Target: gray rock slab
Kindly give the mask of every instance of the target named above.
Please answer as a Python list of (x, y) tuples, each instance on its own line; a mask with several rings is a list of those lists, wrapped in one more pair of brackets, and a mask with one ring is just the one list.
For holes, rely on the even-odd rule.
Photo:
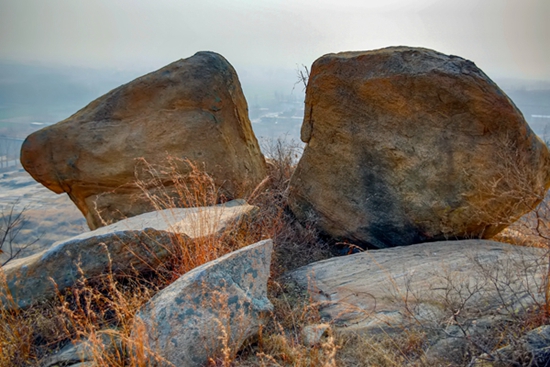
[(427, 243), (381, 250), (376, 250), (325, 260), (305, 266), (290, 273), (290, 278), (309, 291), (314, 301), (318, 302), (323, 318), (335, 324), (340, 331), (367, 332), (371, 333), (396, 329), (401, 330), (411, 323), (431, 325), (448, 322), (453, 313), (460, 309), (461, 317), (469, 312), (479, 315), (494, 313), (520, 312), (535, 302), (542, 300), (541, 287), (548, 262), (543, 249), (516, 246), (485, 240), (463, 240)]
[(142, 335), (146, 340), (144, 344), (149, 347), (151, 358), (161, 358), (166, 366), (205, 366), (209, 358), (221, 357), (224, 347), (228, 347), (232, 354), (236, 352), (245, 340), (256, 334), (265, 316), (273, 309), (267, 297), (267, 281), (269, 277), (272, 249), (272, 240), (265, 240), (236, 251), (196, 268), (185, 274), (150, 300), (138, 314), (134, 336)]
[(253, 213), (256, 209), (242, 200), (234, 200), (223, 205), (180, 209), (170, 209), (142, 214), (54, 244), (49, 249), (28, 257), (12, 261), (2, 268), (5, 278), (5, 286), (0, 288), (0, 301), (3, 308), (26, 307), (36, 302), (55, 295), (54, 282), (60, 290), (72, 286), (80, 278), (91, 278), (102, 274), (111, 269), (117, 272), (145, 271), (156, 267), (168, 256), (176, 243), (176, 236), (183, 236), (190, 240), (221, 233), (229, 225), (245, 215)]

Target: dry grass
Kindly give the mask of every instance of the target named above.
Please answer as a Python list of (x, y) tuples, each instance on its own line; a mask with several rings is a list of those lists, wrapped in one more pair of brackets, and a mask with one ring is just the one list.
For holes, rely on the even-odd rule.
[(516, 245), (541, 248), (550, 249), (550, 195), (546, 195), (544, 199), (539, 203), (535, 209), (521, 217), (519, 220), (512, 224), (506, 229), (494, 237), (495, 240)]
[(324, 325), (319, 310), (323, 302), (313, 302), (304, 290), (292, 282), (287, 281), (282, 286), (276, 283), (279, 293), (272, 291), (271, 298), (275, 308), (269, 323), (261, 330), (258, 341), (243, 352), (234, 363), (235, 367), (263, 366), (268, 367), (311, 367), (315, 366), (334, 367), (379, 366), (429, 366), (424, 361), (424, 351), (427, 341), (427, 332), (419, 328), (404, 329), (402, 333), (376, 335), (372, 336), (340, 332), (330, 325), (317, 342), (311, 343), (304, 334), (309, 327), (317, 325)]
[[(72, 341), (89, 340), (88, 348), (90, 356), (97, 366), (149, 366), (152, 360), (162, 361), (161, 357), (147, 344), (148, 337), (145, 333), (145, 329), (135, 325), (135, 316), (138, 310), (159, 290), (165, 287), (190, 270), (258, 240), (262, 237), (262, 228), (254, 225), (252, 217), (244, 217), (223, 230), (221, 234), (200, 237), (191, 241), (185, 236), (173, 235), (169, 259), (145, 278), (136, 274), (108, 274), (102, 279), (96, 279), (93, 283), (85, 282), (75, 289), (69, 298), (60, 295), (62, 301), (61, 312), (69, 321), (69, 326), (66, 331)], [(156, 210), (188, 206), (211, 206), (224, 201), (210, 176), (190, 161), (176, 162), (171, 157), (166, 168), (153, 167), (142, 161), (148, 169), (150, 180), (137, 182)], [(202, 217), (200, 210), (193, 219), (199, 227), (209, 227), (208, 219)], [(170, 175), (170, 191), (162, 189), (165, 182), (159, 178), (164, 176)], [(183, 164), (188, 167), (185, 175), (181, 175), (175, 167)], [(112, 342), (105, 343), (105, 336)], [(113, 348), (113, 343), (119, 347)]]
[[(86, 355), (99, 366), (147, 366), (155, 355), (146, 342), (145, 331), (134, 325), (135, 314), (154, 294), (191, 269), (224, 255), (239, 248), (266, 238), (274, 238), (276, 245), (272, 271), (278, 275), (287, 270), (330, 255), (325, 245), (319, 242), (316, 232), (311, 227), (304, 227), (294, 221), (286, 208), (287, 185), (297, 156), (295, 151), (277, 143), (270, 148), (269, 175), (246, 200), (259, 208), (253, 216), (245, 217), (229, 226), (218, 236), (207, 236), (193, 241), (174, 235), (170, 259), (149, 274), (121, 274), (110, 272), (100, 278), (83, 280), (69, 291), (59, 293), (58, 300), (50, 304), (21, 311), (3, 311), (0, 315), (0, 366), (37, 365), (46, 355), (48, 350), (54, 350), (68, 342), (79, 343), (86, 340)], [(165, 167), (154, 166), (142, 160), (140, 164), (140, 179), (136, 182), (156, 210), (186, 206), (209, 206), (225, 202), (226, 198), (218, 189), (209, 175), (191, 161), (168, 158)], [(235, 358), (235, 352), (226, 350), (222, 365), (229, 365)]]
[(37, 364), (40, 357), (52, 350), (54, 350), (66, 339), (62, 326), (64, 321), (60, 316), (53, 304), (48, 304), (21, 311), (14, 310), (10, 311), (0, 310), (0, 366), (4, 367), (21, 366), (33, 366)]
[[(428, 360), (426, 354), (435, 330), (418, 324), (399, 333), (373, 336), (343, 335), (330, 328), (320, 341), (311, 345), (304, 342), (303, 331), (308, 325), (323, 323), (317, 303), (311, 301), (305, 291), (281, 278), (284, 273), (308, 263), (330, 257), (328, 246), (319, 237), (312, 223), (303, 225), (296, 222), (287, 207), (288, 183), (301, 149), (277, 142), (263, 147), (268, 159), (269, 175), (246, 200), (259, 208), (255, 215), (243, 218), (227, 228), (219, 236), (208, 236), (192, 242), (180, 236), (173, 237), (172, 256), (162, 266), (148, 274), (120, 274), (109, 272), (100, 278), (82, 281), (68, 292), (59, 293), (58, 299), (51, 303), (19, 311), (0, 311), (0, 366), (36, 366), (50, 352), (65, 344), (86, 341), (87, 356), (99, 366), (149, 366), (163, 363), (161, 356), (148, 345), (145, 326), (134, 323), (136, 312), (157, 292), (191, 269), (239, 248), (266, 238), (273, 238), (275, 246), (268, 292), (274, 307), (269, 323), (262, 328), (257, 340), (251, 340), (241, 353), (229, 346), (228, 331), (221, 325), (220, 337), (225, 344), (220, 358), (211, 360), (211, 366), (300, 366), (350, 367), (355, 366), (395, 366), (470, 365), (474, 353), (480, 354), (474, 343), (468, 344), (468, 354), (460, 361)], [(137, 183), (156, 210), (185, 206), (208, 206), (225, 202), (226, 198), (206, 173), (193, 162), (169, 158), (163, 167), (151, 165), (144, 161), (140, 163), (143, 170)], [(484, 338), (491, 339), (491, 351), (516, 339), (526, 331), (548, 322), (550, 295), (549, 291), (545, 303), (510, 322), (499, 323)], [(550, 239), (547, 200), (511, 228), (522, 235), (513, 238), (536, 238), (538, 246), (547, 247)], [(523, 240), (522, 244), (534, 244)]]
[(235, 362), (235, 366), (270, 366), (320, 366), (331, 367), (336, 366), (336, 353), (340, 347), (330, 328), (327, 333), (319, 342), (312, 345), (305, 344), (302, 331), (305, 326), (320, 323), (321, 319), (318, 309), (318, 305), (311, 301), (303, 290), (291, 282), (280, 284), (273, 281), (270, 285), (270, 298), (274, 306), (274, 311), (270, 317), (270, 322), (261, 329), (257, 342), (249, 347)]

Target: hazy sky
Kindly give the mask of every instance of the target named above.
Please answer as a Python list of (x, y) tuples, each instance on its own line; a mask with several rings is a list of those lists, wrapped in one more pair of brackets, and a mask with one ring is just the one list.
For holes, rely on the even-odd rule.
[(236, 68), (254, 66), (273, 68), (295, 68), (296, 64), (310, 65), (316, 58), (326, 53), (350, 50), (366, 50), (395, 45), (421, 46), (471, 59), (491, 77), (500, 78), (506, 77), (550, 80), (550, 0), (235, 0), (0, 0), (0, 59), (15, 61), (126, 69), (156, 69), (177, 59), (187, 57), (201, 50), (211, 50), (223, 54)]

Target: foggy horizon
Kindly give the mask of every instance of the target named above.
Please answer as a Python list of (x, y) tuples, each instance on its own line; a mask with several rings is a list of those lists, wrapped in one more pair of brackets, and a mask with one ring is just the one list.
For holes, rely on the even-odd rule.
[(347, 51), (364, 51), (399, 45), (428, 48), (442, 53), (455, 55), (472, 61), (503, 89), (519, 107), (534, 130), (541, 134), (550, 112), (550, 42), (550, 2), (545, 0), (527, 0), (520, 2), (496, 0), (464, 0), (459, 3), (440, 0), (344, 0), (336, 4), (328, 0), (237, 0), (191, 0), (184, 3), (176, 0), (115, 0), (78, 1), (66, 0), (0, 0), (0, 124), (54, 123), (68, 117), (95, 99), (117, 87), (178, 60), (188, 58), (200, 51), (215, 51), (227, 59), (236, 70), (249, 106), (255, 129), (259, 129), (259, 118), (263, 117), (263, 128), (283, 129), (273, 116), (284, 112), (293, 118), (292, 130), (295, 138), (301, 123), (296, 117), (305, 95), (302, 87), (295, 72), (304, 65), (309, 68), (316, 59), (326, 54)]
[(119, 0), (115, 1), (25, 0), (0, 0), (0, 60), (24, 64), (66, 67), (84, 67), (136, 72), (153, 71), (176, 60), (189, 57), (199, 51), (214, 51), (224, 56), (239, 73), (250, 68), (271, 69), (294, 69), (296, 65), (311, 65), (314, 60), (327, 53), (370, 50), (391, 46), (425, 47), (447, 54), (453, 54), (472, 61), (493, 79), (550, 80), (550, 21), (550, 2), (543, 0), (527, 0), (520, 2), (496, 0), (464, 0), (459, 3), (440, 0), (390, 0), (383, 2), (368, 0), (344, 0), (337, 5), (327, 0), (266, 0), (262, 1), (192, 0), (183, 3), (175, 0), (143, 1)]

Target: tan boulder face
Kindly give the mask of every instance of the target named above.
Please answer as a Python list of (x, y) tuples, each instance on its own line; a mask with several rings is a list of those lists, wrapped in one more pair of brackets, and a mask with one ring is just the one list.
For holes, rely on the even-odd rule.
[(474, 63), (456, 56), (448, 56), (428, 49), (394, 47), (374, 51), (328, 54), (314, 61), (306, 91), (305, 115), (300, 138), (307, 144), (290, 183), (290, 208), (300, 220), (316, 220), (321, 230), (332, 237), (369, 247), (380, 248), (438, 240), (465, 238), (489, 238), (532, 208), (542, 199), (550, 183), (550, 155), (548, 149), (529, 127), (520, 112), (511, 101)]
[[(246, 101), (235, 70), (221, 55), (211, 52), (200, 52), (189, 58), (180, 60), (111, 91), (65, 120), (31, 134), (23, 144), (21, 158), (24, 168), (38, 181), (56, 193), (67, 193), (86, 217), (89, 227), (94, 229), (108, 223), (153, 210), (147, 198), (137, 198), (141, 190), (134, 185), (136, 179), (147, 179), (149, 173), (136, 169), (137, 159), (142, 158), (152, 165), (162, 165), (169, 156), (178, 159), (188, 159), (204, 166), (222, 192), (230, 199), (246, 196), (266, 175), (265, 162), (249, 120)], [(161, 178), (170, 187), (170, 180), (160, 172)], [(179, 168), (185, 173), (189, 168), (182, 164)]]

